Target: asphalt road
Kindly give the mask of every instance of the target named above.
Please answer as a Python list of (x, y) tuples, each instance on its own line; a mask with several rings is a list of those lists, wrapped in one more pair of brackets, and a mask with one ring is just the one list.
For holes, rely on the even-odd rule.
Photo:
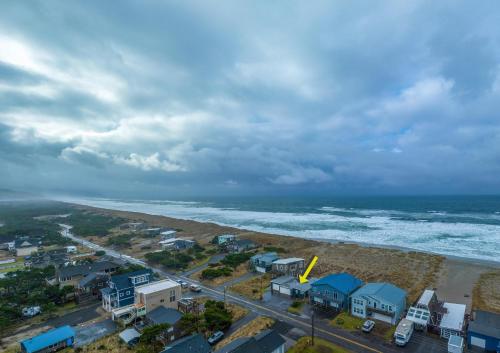
[[(108, 255), (125, 261), (133, 264), (137, 264), (151, 268), (155, 272), (165, 277), (177, 280), (181, 279), (189, 283), (196, 283), (201, 287), (204, 293), (209, 295), (218, 300), (225, 300), (242, 306), (259, 315), (272, 317), (285, 322), (295, 327), (302, 329), (307, 333), (311, 333), (311, 322), (307, 319), (295, 316), (287, 312), (279, 311), (266, 306), (259, 302), (253, 301), (237, 295), (228, 293), (224, 294), (221, 290), (208, 287), (199, 282), (185, 276), (174, 275), (163, 270), (163, 269), (150, 266), (143, 261), (114, 251), (75, 236), (70, 232), (71, 226), (60, 224), (63, 228), (61, 234), (79, 243), (97, 251), (100, 250), (105, 251)], [(354, 352), (364, 353), (369, 352), (379, 353), (384, 352), (390, 353), (395, 352), (430, 353), (447, 352), (445, 341), (434, 339), (425, 335), (415, 335), (407, 346), (403, 348), (384, 342), (370, 335), (362, 336), (358, 336), (347, 331), (334, 328), (321, 320), (315, 321), (315, 335)]]

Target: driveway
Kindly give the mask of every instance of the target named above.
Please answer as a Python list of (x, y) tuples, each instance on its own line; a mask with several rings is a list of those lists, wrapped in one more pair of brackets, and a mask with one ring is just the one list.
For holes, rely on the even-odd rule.
[(116, 324), (110, 319), (106, 319), (106, 320), (95, 323), (84, 325), (80, 325), (74, 328), (76, 333), (75, 344), (76, 347), (80, 347), (92, 343), (100, 338), (116, 332), (118, 328)]

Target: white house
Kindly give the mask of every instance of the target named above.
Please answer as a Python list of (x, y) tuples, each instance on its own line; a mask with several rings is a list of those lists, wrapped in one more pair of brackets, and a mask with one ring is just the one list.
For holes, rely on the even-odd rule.
[(466, 304), (460, 304), (444, 302), (444, 307), (447, 312), (443, 316), (439, 325), (440, 331), (440, 336), (443, 338), (448, 338), (452, 335), (456, 335), (460, 336), (463, 334), (464, 326), (464, 320), (466, 308)]

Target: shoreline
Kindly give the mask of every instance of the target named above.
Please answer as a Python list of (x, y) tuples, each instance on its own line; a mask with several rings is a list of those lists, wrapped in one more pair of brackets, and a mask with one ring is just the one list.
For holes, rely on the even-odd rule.
[(217, 226), (235, 233), (251, 233), (260, 234), (277, 237), (286, 237), (322, 243), (335, 244), (348, 244), (355, 245), (366, 248), (385, 249), (396, 250), (407, 253), (413, 252), (430, 255), (439, 256), (451, 261), (476, 265), (500, 270), (500, 261), (496, 261), (476, 258), (472, 257), (467, 257), (444, 254), (401, 246), (362, 242), (358, 242), (350, 240), (346, 241), (337, 239), (313, 238), (309, 238), (288, 234), (281, 234), (259, 231), (246, 228), (241, 228), (216, 222), (207, 222), (185, 218), (173, 217), (166, 215), (134, 211), (128, 211), (110, 208), (105, 208), (92, 206), (70, 202), (64, 202), (74, 206), (110, 212), (129, 213), (154, 217), (160, 217), (181, 222), (192, 222), (198, 225), (204, 225)]

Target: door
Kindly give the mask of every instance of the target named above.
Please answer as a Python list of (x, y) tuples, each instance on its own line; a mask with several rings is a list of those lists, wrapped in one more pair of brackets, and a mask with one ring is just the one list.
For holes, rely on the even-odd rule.
[(283, 294), (290, 296), (291, 294), (290, 288), (282, 287), (280, 289), (280, 293)]
[(378, 313), (373, 312), (372, 314), (372, 318), (378, 320), (391, 324), (392, 322), (392, 318), (389, 316)]
[(471, 345), (479, 347), (484, 349), (486, 346), (486, 340), (475, 336), (471, 335)]

